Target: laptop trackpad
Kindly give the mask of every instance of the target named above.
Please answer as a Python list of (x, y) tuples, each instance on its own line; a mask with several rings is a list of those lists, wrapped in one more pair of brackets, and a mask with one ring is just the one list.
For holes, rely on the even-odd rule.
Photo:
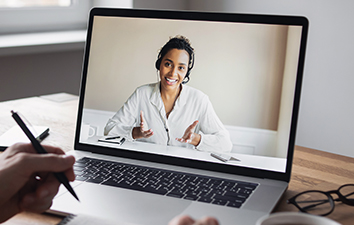
[(180, 199), (153, 194), (101, 185), (87, 183), (83, 183), (74, 188), (81, 202), (79, 202), (68, 192), (54, 199), (51, 210), (76, 214), (82, 213), (99, 217), (103, 217), (110, 220), (141, 224), (166, 224), (174, 217), (179, 214), (191, 204), (191, 202)]

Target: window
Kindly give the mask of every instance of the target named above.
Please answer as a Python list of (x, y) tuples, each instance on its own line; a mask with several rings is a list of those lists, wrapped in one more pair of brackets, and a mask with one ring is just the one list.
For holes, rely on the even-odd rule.
[(132, 8), (133, 4), (133, 0), (0, 0), (0, 35), (3, 34), (26, 33), (33, 32), (56, 31), (67, 30), (79, 30), (86, 29), (87, 25), (89, 11), (93, 6), (106, 7), (115, 7)]
[(92, 0), (0, 0), (0, 34), (24, 33), (50, 31), (71, 30), (86, 29), (86, 25), (88, 17), (88, 13), (92, 5)]
[(71, 5), (72, 1), (70, 0), (0, 0), (0, 7), (3, 8), (9, 8), (18, 7), (16, 8), (25, 7), (46, 7), (50, 6), (55, 7), (67, 7)]

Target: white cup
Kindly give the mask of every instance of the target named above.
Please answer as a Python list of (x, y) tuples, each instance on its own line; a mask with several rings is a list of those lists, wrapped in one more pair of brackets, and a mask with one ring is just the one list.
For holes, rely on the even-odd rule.
[(93, 137), (96, 133), (97, 128), (86, 123), (84, 123), (81, 125), (81, 129), (80, 138), (82, 140), (86, 140), (91, 137)]
[(278, 212), (280, 213), (275, 213), (261, 217), (256, 223), (256, 225), (341, 225), (340, 223), (324, 217), (312, 215), (310, 214), (298, 212)]

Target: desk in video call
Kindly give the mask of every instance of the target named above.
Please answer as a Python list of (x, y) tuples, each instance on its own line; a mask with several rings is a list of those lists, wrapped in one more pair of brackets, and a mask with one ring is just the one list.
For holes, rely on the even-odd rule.
[(181, 147), (173, 146), (166, 146), (137, 141), (131, 142), (126, 140), (121, 146), (113, 143), (109, 143), (97, 142), (100, 136), (96, 136), (88, 139), (86, 142), (92, 144), (100, 146), (105, 146), (113, 148), (120, 148), (120, 147), (137, 151), (149, 153), (154, 153), (163, 155), (180, 157), (189, 159), (193, 159), (232, 165), (236, 165), (246, 167), (266, 169), (274, 171), (284, 171), (286, 164), (286, 160), (282, 158), (261, 156), (241, 154), (235, 153), (222, 153), (240, 160), (241, 161), (232, 160), (226, 161), (228, 162), (223, 162), (211, 156), (211, 152), (205, 152)]

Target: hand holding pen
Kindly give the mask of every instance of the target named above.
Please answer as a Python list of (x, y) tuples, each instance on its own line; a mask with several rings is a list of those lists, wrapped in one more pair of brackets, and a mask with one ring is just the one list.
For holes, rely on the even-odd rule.
[[(37, 153), (42, 154), (46, 154), (48, 153), (33, 135), (25, 124), (20, 117), (16, 112), (11, 111), (12, 113), (12, 115), (15, 120), (30, 140), (33, 146)], [(70, 184), (68, 179), (64, 173), (57, 171), (53, 171), (54, 173), (54, 175), (59, 182), (63, 184), (74, 197), (78, 200), (79, 200), (76, 194)], [(39, 175), (38, 178), (40, 179)]]
[(75, 161), (75, 157), (65, 155), (63, 151), (56, 147), (48, 146), (44, 146), (49, 154), (37, 154), (32, 144), (18, 143), (7, 148), (4, 152), (0, 154), (0, 206), (1, 210), (0, 217), (0, 224), (21, 211), (27, 211), (41, 213), (48, 209), (51, 205), (53, 199), (58, 191), (60, 184), (53, 174), (55, 172), (64, 172), (66, 177), (71, 181), (75, 180), (75, 175), (73, 169), (73, 165)]

